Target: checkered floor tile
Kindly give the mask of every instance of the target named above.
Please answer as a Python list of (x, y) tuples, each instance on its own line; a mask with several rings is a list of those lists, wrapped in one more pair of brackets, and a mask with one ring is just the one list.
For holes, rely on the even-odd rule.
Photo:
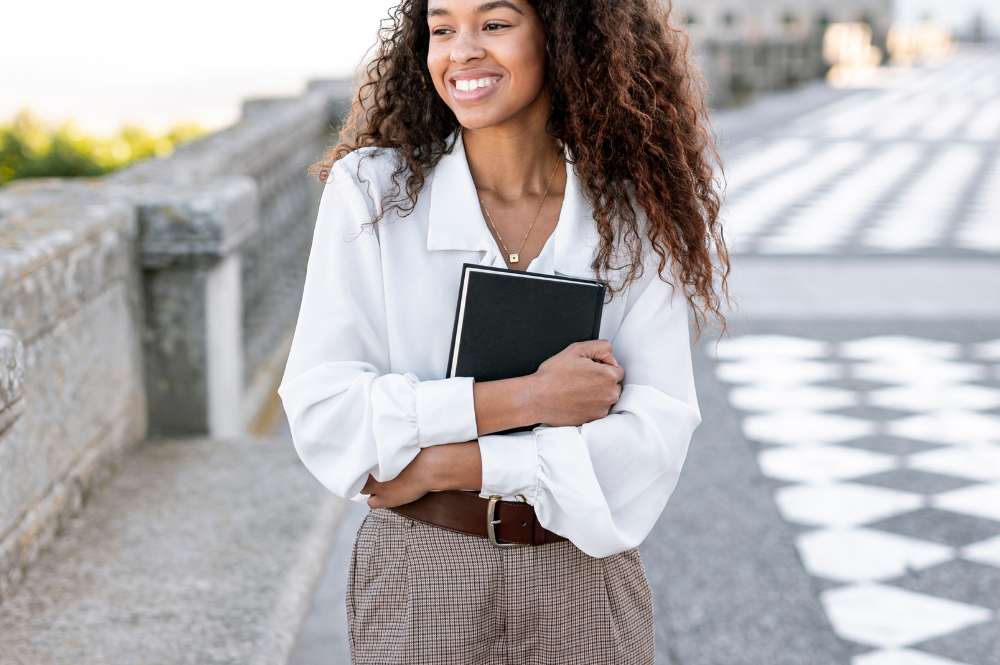
[(755, 448), (760, 471), (774, 483), (774, 499), (781, 515), (799, 529), (796, 544), (804, 569), (821, 583), (820, 601), (836, 634), (858, 647), (852, 665), (998, 665), (1000, 659), (1000, 338), (963, 343), (906, 335), (856, 337), (838, 342), (793, 335), (749, 334), (724, 338), (706, 348), (716, 361), (716, 374), (729, 388), (729, 402), (742, 413), (742, 431)]
[(940, 65), (902, 72), (883, 87), (859, 92), (736, 145), (724, 155), (727, 194), (722, 216), (731, 253), (778, 255), (988, 255), (1000, 253), (1000, 91), (1000, 50), (965, 52)]

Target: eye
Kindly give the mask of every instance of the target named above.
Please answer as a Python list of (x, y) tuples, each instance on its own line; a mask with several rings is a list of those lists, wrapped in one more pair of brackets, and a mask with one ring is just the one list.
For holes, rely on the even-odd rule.
[[(490, 21), (483, 27), (488, 28), (491, 26), (494, 26), (498, 29), (509, 27), (508, 25), (500, 23), (494, 21)], [(443, 35), (446, 31), (451, 30), (448, 28), (439, 28), (431, 31), (430, 35)], [(487, 30), (490, 31), (497, 31), (495, 30)]]

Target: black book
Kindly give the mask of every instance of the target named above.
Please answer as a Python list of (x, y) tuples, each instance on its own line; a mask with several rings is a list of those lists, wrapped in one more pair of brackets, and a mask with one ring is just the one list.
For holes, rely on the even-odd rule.
[[(515, 270), (465, 262), (462, 269), (446, 377), (471, 376), (479, 382), (517, 377), (533, 373), (541, 363), (574, 342), (598, 339), (606, 287), (603, 281)], [(508, 433), (532, 430), (535, 425), (504, 430), (496, 433)]]

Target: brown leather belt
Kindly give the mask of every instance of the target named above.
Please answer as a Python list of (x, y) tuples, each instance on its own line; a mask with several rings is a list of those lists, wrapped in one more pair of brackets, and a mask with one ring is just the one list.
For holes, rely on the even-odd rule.
[(499, 547), (514, 546), (520, 544), (539, 545), (568, 540), (539, 524), (533, 506), (523, 501), (504, 501), (495, 495), (488, 499), (480, 497), (478, 492), (473, 490), (430, 491), (416, 501), (389, 508), (396, 512), (416, 520), (444, 528), (489, 539), (491, 543)]

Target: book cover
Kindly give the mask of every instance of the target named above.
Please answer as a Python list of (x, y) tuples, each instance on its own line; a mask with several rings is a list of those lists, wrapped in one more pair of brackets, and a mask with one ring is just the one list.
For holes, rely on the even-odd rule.
[[(505, 379), (533, 373), (541, 363), (574, 342), (598, 339), (606, 287), (602, 281), (480, 265), (466, 262), (462, 268), (446, 376), (472, 376), (478, 381)], [(535, 426), (527, 426), (496, 433), (530, 431)]]

